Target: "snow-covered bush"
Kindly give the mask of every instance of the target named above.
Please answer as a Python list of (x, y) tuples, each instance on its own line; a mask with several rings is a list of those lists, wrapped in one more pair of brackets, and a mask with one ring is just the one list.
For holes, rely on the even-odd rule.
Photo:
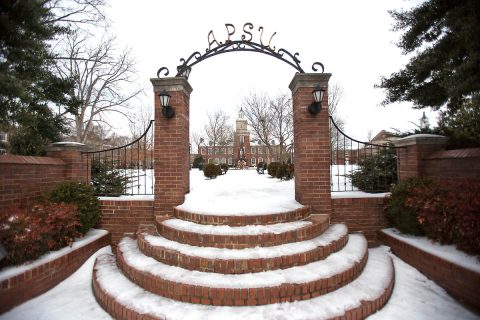
[(0, 213), (0, 242), (6, 247), (7, 255), (0, 263), (0, 267), (18, 264), (35, 259), (47, 252), (52, 250), (56, 250), (71, 244), (76, 236), (80, 236), (77, 230), (79, 223), (77, 216), (77, 210), (76, 206), (62, 203), (61, 204), (46, 202), (35, 206), (31, 209), (22, 209), (13, 207)]
[(92, 186), (83, 183), (71, 181), (66, 181), (58, 184), (51, 190), (45, 193), (44, 197), (51, 202), (73, 204), (78, 208), (78, 213), (77, 213), (80, 224), (78, 227), (78, 231), (83, 235), (91, 228), (95, 226), (99, 221), (101, 217), (101, 213), (98, 199)]

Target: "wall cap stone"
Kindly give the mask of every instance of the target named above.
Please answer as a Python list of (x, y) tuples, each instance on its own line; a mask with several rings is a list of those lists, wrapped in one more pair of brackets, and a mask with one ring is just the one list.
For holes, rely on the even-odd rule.
[(153, 92), (159, 92), (165, 90), (168, 92), (177, 91), (181, 91), (188, 96), (189, 96), (193, 89), (185, 77), (170, 77), (166, 78), (151, 78), (150, 80), (153, 86)]
[(52, 143), (46, 146), (46, 150), (47, 152), (58, 151), (88, 151), (88, 147), (86, 144), (75, 142), (63, 141), (65, 142), (58, 142)]
[(393, 142), (396, 147), (401, 147), (413, 145), (445, 145), (448, 139), (447, 137), (439, 135), (429, 134), (416, 134), (414, 135), (408, 136), (404, 138), (394, 141)]
[(332, 74), (330, 73), (296, 73), (294, 77), (289, 85), (290, 90), (294, 93), (301, 87), (309, 87), (314, 88), (318, 85), (324, 88), (328, 87), (328, 82)]

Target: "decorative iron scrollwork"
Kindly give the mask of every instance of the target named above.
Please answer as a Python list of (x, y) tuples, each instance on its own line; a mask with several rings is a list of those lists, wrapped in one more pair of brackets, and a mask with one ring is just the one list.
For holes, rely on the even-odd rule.
[[(263, 41), (264, 28), (260, 26), (258, 30), (260, 33), (259, 38), (261, 43), (254, 43), (252, 31), (254, 28), (252, 23), (245, 23), (242, 29), (243, 33), (240, 38), (242, 40), (232, 40), (232, 36), (234, 35), (236, 30), (234, 25), (226, 23), (225, 25), (228, 37), (223, 43), (216, 40), (213, 30), (208, 33), (208, 47), (203, 55), (197, 51), (191, 54), (187, 59), (181, 58), (180, 61), (181, 64), (177, 66), (177, 72), (176, 77), (183, 77), (188, 78), (192, 67), (198, 63), (211, 57), (224, 53), (240, 51), (252, 52), (256, 52), (272, 56), (288, 64), (301, 73), (305, 73), (300, 65), (299, 52), (293, 54), (283, 48), (276, 50), (275, 46), (272, 47), (272, 40), (277, 32), (272, 33), (267, 44)], [(321, 67), (321, 73), (325, 72), (323, 64), (319, 62), (315, 62), (312, 66), (313, 71), (318, 71), (317, 66)], [(162, 71), (166, 71), (164, 76), (167, 76), (169, 72), (167, 68), (163, 67), (158, 70), (157, 74), (158, 78)]]
[(166, 67), (160, 67), (162, 68), (158, 69), (157, 74), (157, 78), (160, 78), (160, 74), (163, 72), (165, 72), (164, 75), (165, 77), (168, 76), (169, 72), (169, 69)]

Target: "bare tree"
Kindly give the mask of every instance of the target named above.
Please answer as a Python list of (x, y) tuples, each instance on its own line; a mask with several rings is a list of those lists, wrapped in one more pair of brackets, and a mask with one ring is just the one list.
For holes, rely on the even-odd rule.
[(221, 110), (219, 110), (211, 114), (207, 113), (208, 118), (208, 122), (205, 126), (204, 130), (209, 142), (213, 147), (213, 155), (215, 155), (216, 150), (216, 146), (221, 145), (227, 145), (231, 141), (233, 133), (233, 129), (228, 123), (229, 116)]
[(70, 26), (75, 25), (76, 29), (82, 25), (92, 25), (97, 26), (106, 24), (106, 18), (103, 12), (103, 8), (107, 5), (105, 0), (43, 0), (41, 5), (49, 9), (53, 14), (49, 20), (45, 21), (47, 23), (55, 23)]
[(132, 121), (129, 122), (129, 126), (130, 132), (133, 138), (136, 139), (145, 133), (150, 124), (150, 123), (153, 118), (152, 112), (151, 108), (143, 105), (140, 105), (135, 111), (132, 115)]
[(201, 133), (197, 132), (193, 132), (191, 136), (191, 144), (195, 146), (197, 148), (195, 148), (193, 153), (197, 153), (201, 144), (203, 143), (203, 138)]
[(273, 155), (273, 150), (271, 145), (271, 141), (273, 138), (273, 127), (274, 123), (272, 120), (270, 113), (270, 102), (268, 96), (264, 93), (259, 93), (251, 92), (248, 96), (244, 97), (241, 105), (248, 123), (252, 129), (252, 140), (257, 141), (265, 145), (269, 149), (269, 153)]
[[(269, 150), (270, 154), (274, 155), (276, 151), (280, 161), (285, 161), (288, 154), (284, 154), (285, 149), (291, 147), (293, 136), (293, 117), (291, 100), (288, 94), (280, 94), (274, 98), (270, 98), (264, 93), (259, 94), (255, 93), (251, 93), (243, 99), (242, 106), (247, 120), (253, 131), (253, 138), (266, 146)], [(280, 142), (278, 148), (273, 149), (272, 140)]]
[(100, 40), (99, 44), (90, 48), (85, 34), (78, 31), (68, 34), (64, 42), (65, 48), (64, 52), (67, 54), (68, 58), (60, 60), (57, 66), (58, 72), (62, 77), (73, 79), (75, 84), (74, 94), (80, 105), (74, 117), (74, 127), (77, 142), (85, 142), (87, 135), (94, 123), (101, 123), (111, 126), (106, 119), (107, 114), (117, 113), (123, 115), (130, 121), (128, 111), (130, 107), (129, 102), (141, 93), (141, 89), (126, 89), (132, 82), (135, 71), (134, 62), (129, 51), (125, 50), (117, 54), (114, 45), (115, 39), (111, 37)]
[(293, 111), (292, 107), (291, 98), (286, 94), (281, 94), (276, 97), (270, 100), (270, 109), (272, 112), (272, 134), (275, 139), (279, 141), (278, 155), (280, 160), (285, 162), (287, 155), (282, 152), (287, 149), (291, 143), (290, 139), (293, 139)]
[[(338, 114), (338, 110), (337, 108), (341, 100), (345, 96), (344, 91), (342, 86), (337, 83), (333, 83), (329, 88), (328, 95), (328, 106), (329, 114), (332, 118), (335, 125), (342, 131), (344, 131), (345, 125), (345, 121)], [(335, 127), (335, 126), (331, 125), (330, 130), (330, 142), (333, 153), (339, 150), (344, 150), (345, 147), (341, 135)]]

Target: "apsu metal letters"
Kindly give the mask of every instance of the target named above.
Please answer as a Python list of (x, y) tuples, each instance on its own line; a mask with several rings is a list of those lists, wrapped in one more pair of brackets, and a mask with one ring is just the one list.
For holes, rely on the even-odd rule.
[[(227, 39), (223, 42), (217, 40), (212, 29), (208, 34), (208, 47), (203, 55), (197, 51), (193, 53), (186, 59), (180, 58), (181, 63), (177, 68), (177, 77), (185, 77), (188, 79), (191, 69), (194, 65), (204, 60), (219, 54), (238, 51), (246, 51), (262, 53), (269, 55), (285, 62), (301, 73), (305, 73), (299, 64), (302, 62), (298, 59), (299, 53), (292, 54), (285, 49), (281, 48), (277, 50), (275, 46), (272, 46), (272, 41), (277, 32), (274, 32), (268, 39), (268, 43), (264, 43), (264, 29), (262, 26), (258, 27), (258, 33), (252, 32), (254, 29), (253, 23), (244, 23), (239, 41), (231, 38), (236, 35), (236, 29), (234, 25), (227, 23), (225, 25), (227, 33)], [(324, 68), (322, 63), (318, 62), (314, 62), (311, 69), (316, 72), (320, 67), (323, 74)], [(162, 67), (157, 72), (157, 78), (163, 72), (164, 76), (168, 76), (169, 72), (168, 67)], [(254, 33), (259, 38), (259, 43), (253, 41), (254, 37)]]

